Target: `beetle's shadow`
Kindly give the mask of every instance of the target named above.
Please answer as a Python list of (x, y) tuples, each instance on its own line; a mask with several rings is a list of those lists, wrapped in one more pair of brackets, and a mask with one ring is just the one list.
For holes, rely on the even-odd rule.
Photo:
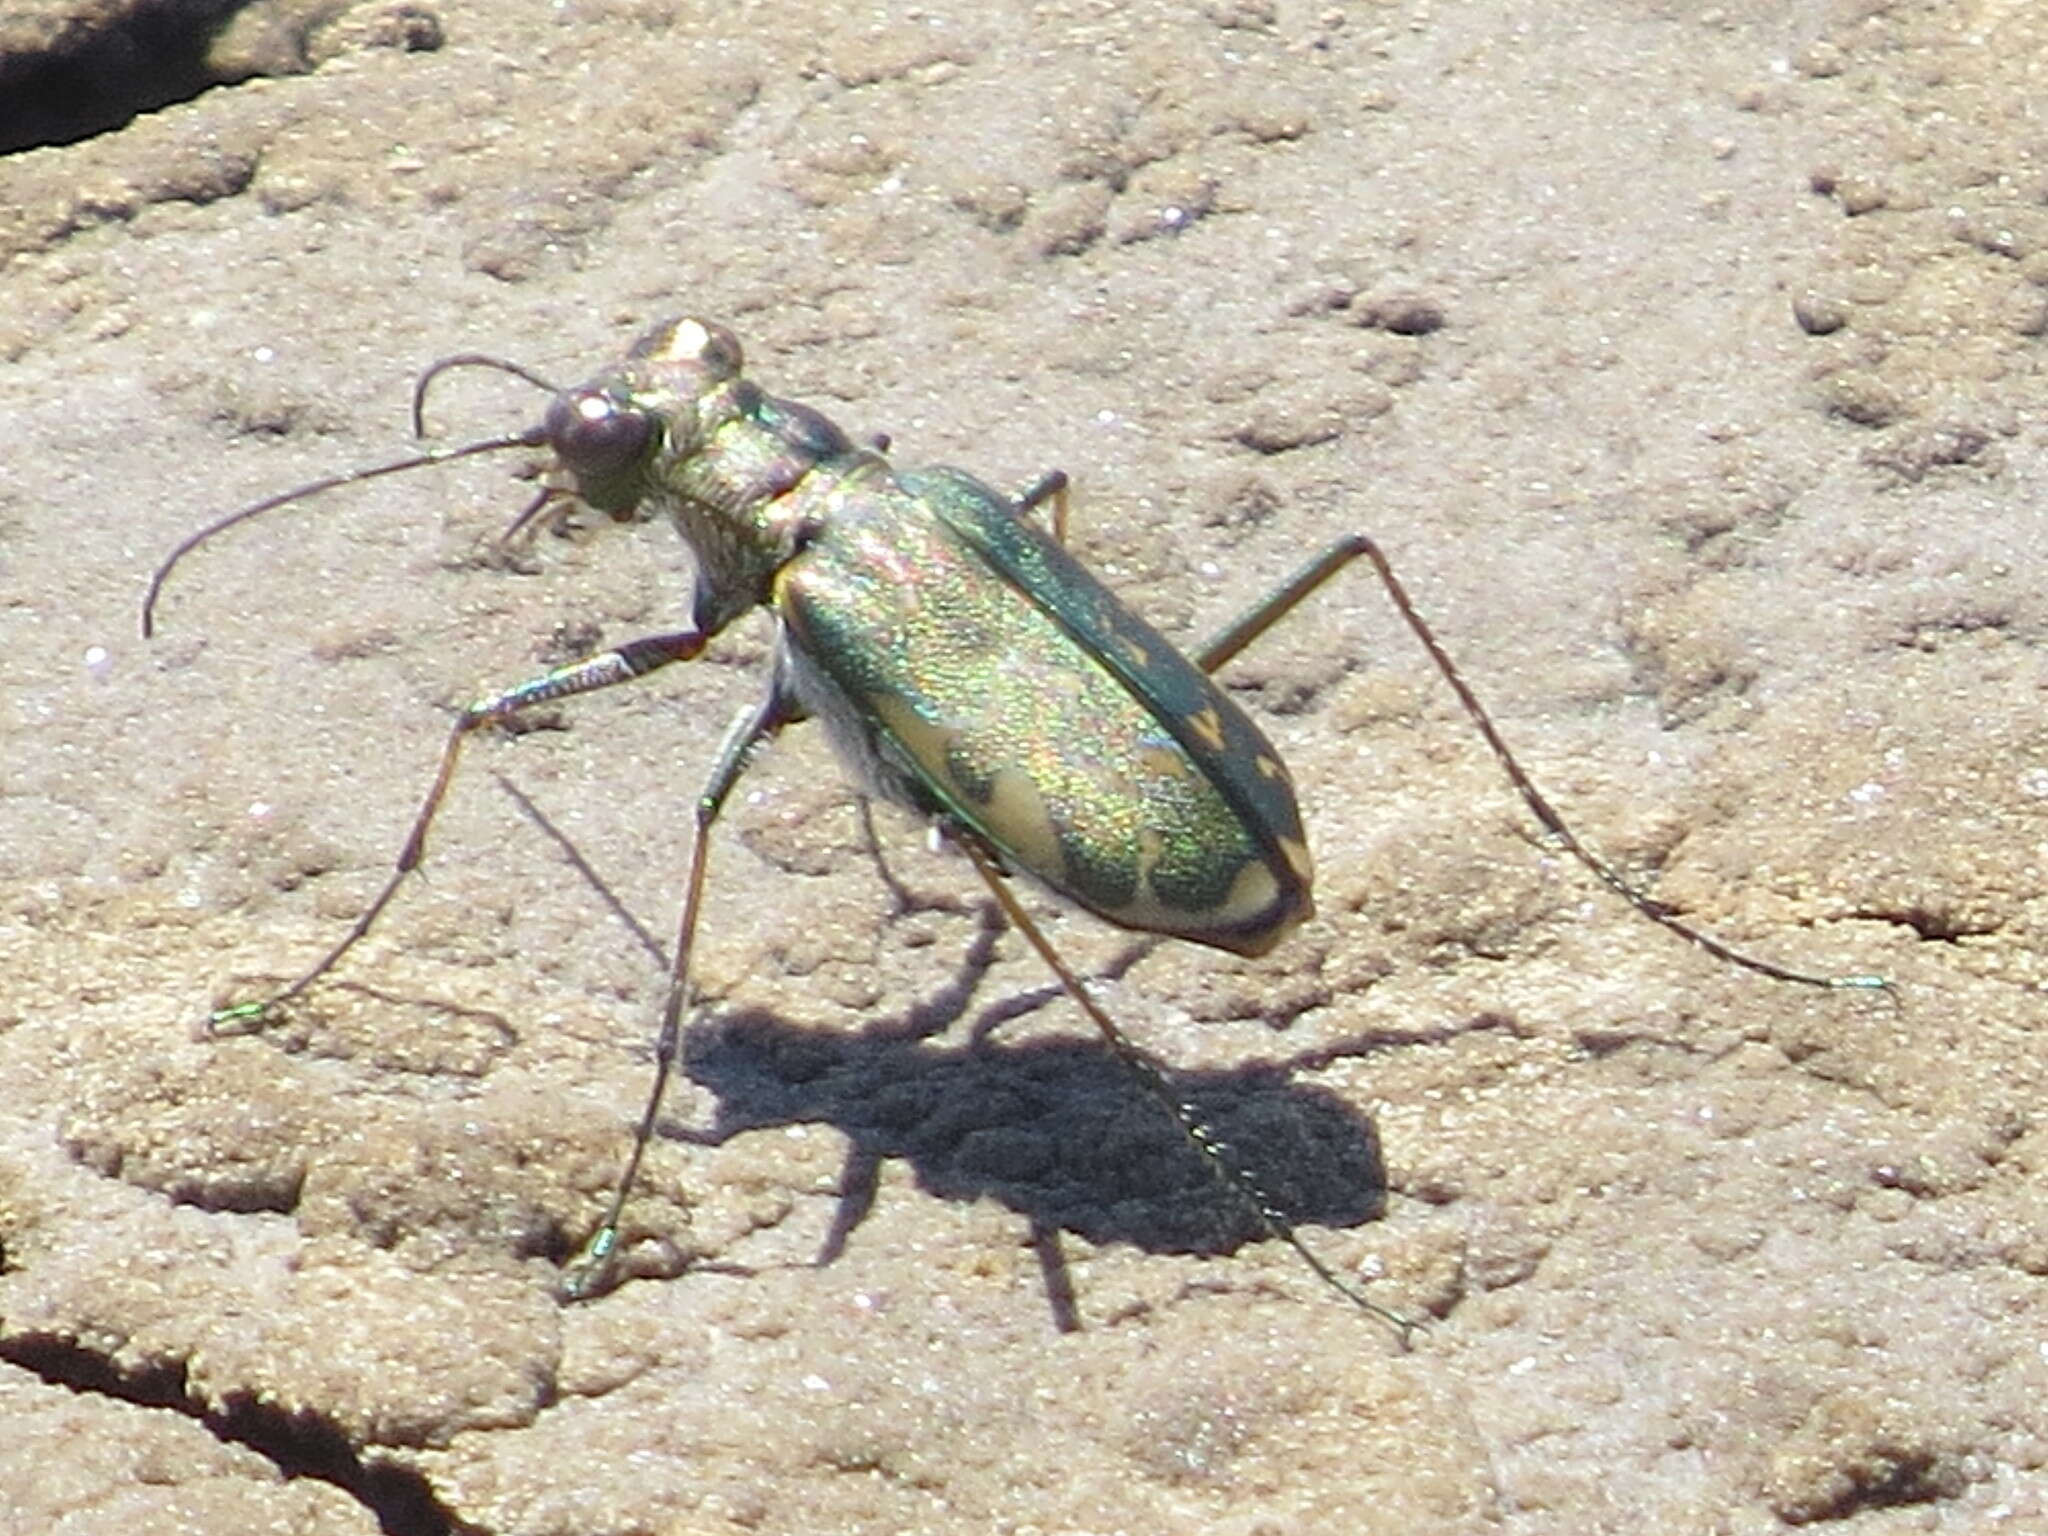
[[(836, 1259), (874, 1202), (880, 1167), (890, 1158), (909, 1162), (922, 1189), (944, 1200), (996, 1199), (1030, 1222), (1062, 1322), (1072, 1326), (1070, 1292), (1057, 1261), (1057, 1233), (1069, 1231), (1097, 1244), (1128, 1243), (1154, 1253), (1222, 1255), (1268, 1235), (1241, 1195), (1224, 1188), (1166, 1110), (1106, 1047), (1086, 1039), (1037, 1039), (1012, 1046), (982, 1041), (957, 1048), (876, 1030), (857, 1034), (799, 1027), (763, 1012), (743, 1010), (687, 1031), (681, 1070), (718, 1100), (710, 1126), (688, 1130), (665, 1121), (662, 1133), (713, 1146), (744, 1132), (802, 1124), (830, 1124), (850, 1141), (838, 1212), (818, 1262)], [(1292, 1222), (1345, 1227), (1375, 1219), (1385, 1206), (1385, 1172), (1373, 1125), (1332, 1093), (1290, 1083), (1283, 1067), (1259, 1066), (1222, 1071), (1172, 1072), (1172, 1083)]]

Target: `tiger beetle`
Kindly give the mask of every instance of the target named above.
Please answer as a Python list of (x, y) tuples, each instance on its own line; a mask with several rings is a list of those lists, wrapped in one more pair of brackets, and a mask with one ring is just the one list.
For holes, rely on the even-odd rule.
[[(1262, 956), (1311, 914), (1311, 864), (1295, 793), (1276, 749), (1211, 676), (1345, 566), (1365, 559), (1544, 832), (1640, 914), (1727, 963), (1778, 981), (1834, 989), (1887, 989), (1881, 977), (1806, 974), (1745, 953), (1683, 922), (1583, 845), (1522, 768), (1373, 540), (1359, 533), (1338, 539), (1205, 645), (1185, 654), (1130, 610), (1064, 547), (1067, 477), (1056, 470), (1013, 499), (955, 468), (895, 466), (883, 440), (858, 444), (816, 409), (771, 395), (742, 374), (742, 350), (730, 331), (699, 318), (657, 324), (613, 367), (566, 391), (505, 360), (469, 353), (438, 360), (418, 378), (411, 407), (416, 436), (433, 381), (456, 367), (497, 368), (553, 395), (533, 428), (315, 481), (241, 509), (184, 539), (156, 569), (141, 611), (145, 637), (171, 571), (201, 543), (248, 519), (339, 486), (503, 450), (547, 449), (553, 460), (506, 539), (580, 504), (625, 524), (667, 517), (694, 555), (697, 573), (688, 624), (604, 650), (473, 702), (457, 716), (391, 876), (338, 942), (275, 996), (213, 1013), (214, 1024), (259, 1021), (325, 976), (364, 938), (417, 867), (469, 735), (542, 704), (612, 686), (700, 656), (711, 638), (756, 605), (774, 615), (777, 638), (766, 689), (728, 728), (695, 807), (689, 867), (658, 1035), (654, 1080), (620, 1179), (596, 1231), (565, 1272), (565, 1294), (585, 1298), (606, 1286), (620, 1243), (620, 1227), (695, 1000), (691, 969), (714, 823), (757, 750), (790, 723), (815, 715), (864, 789), (920, 814), (970, 862), (999, 905), (1117, 1057), (1178, 1125), (1216, 1178), (1330, 1287), (1407, 1338), (1417, 1324), (1371, 1300), (1315, 1254), (1253, 1173), (1094, 998), (1010, 888), (1019, 873), (1123, 929)], [(1034, 515), (1050, 502), (1050, 530)]]

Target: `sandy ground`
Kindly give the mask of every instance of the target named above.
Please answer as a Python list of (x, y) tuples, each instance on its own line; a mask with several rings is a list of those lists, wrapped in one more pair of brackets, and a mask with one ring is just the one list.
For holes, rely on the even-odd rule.
[[(310, 37), (273, 9), (236, 46), (317, 69), (224, 88), (99, 139), (0, 160), (0, 789), (0, 1530), (36, 1533), (1675, 1532), (2048, 1530), (2048, 1121), (2043, 1121), (2048, 431), (2039, 408), (2048, 281), (2048, 16), (2022, 3), (1070, 3), (882, 9), (673, 0), (355, 8)], [(1411, 1352), (1239, 1227), (1015, 938), (993, 941), (969, 871), (884, 814), (885, 886), (823, 741), (793, 730), (746, 783), (718, 843), (700, 1019), (632, 1227), (651, 1276), (576, 1309), (554, 1301), (559, 1262), (595, 1219), (644, 1091), (661, 971), (621, 914), (665, 935), (679, 897), (687, 808), (725, 721), (759, 684), (765, 629), (744, 622), (705, 661), (476, 746), (421, 880), (341, 976), (263, 1032), (208, 1040), (194, 1020), (309, 963), (377, 888), (458, 702), (585, 646), (675, 624), (689, 567), (668, 533), (545, 540), (519, 572), (481, 557), (525, 494), (505, 460), (358, 487), (235, 532), (179, 572), (151, 644), (135, 623), (146, 576), (178, 536), (261, 494), (404, 452), (407, 380), (438, 355), (482, 349), (572, 381), (677, 309), (725, 319), (767, 386), (1005, 486), (1072, 471), (1078, 549), (1170, 633), (1197, 639), (1340, 530), (1377, 533), (1511, 738), (1583, 833), (1691, 919), (1787, 964), (1895, 978), (1902, 1005), (1769, 983), (1717, 964), (1632, 915), (1545, 847), (1370, 580), (1355, 575), (1230, 670), (1304, 788), (1322, 915), (1264, 962), (1163, 945), (1104, 986), (1112, 1007), (1293, 1201), (1329, 1261), (1431, 1325)], [(541, 402), (514, 380), (462, 374), (433, 403), (451, 441), (526, 426)], [(1115, 970), (1123, 937), (1034, 897), (1078, 965)]]

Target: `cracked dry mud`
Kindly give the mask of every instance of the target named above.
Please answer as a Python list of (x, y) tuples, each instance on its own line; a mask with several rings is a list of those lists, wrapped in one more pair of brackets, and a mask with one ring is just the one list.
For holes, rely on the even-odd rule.
[[(236, 83), (82, 143), (0, 159), (0, 573), (0, 1528), (10, 1532), (1505, 1532), (2048, 1530), (2048, 1128), (2042, 1120), (2048, 441), (2041, 404), (2048, 177), (2038, 115), (2048, 19), (2026, 4), (1053, 4), (923, 8), (457, 1), (251, 14), (233, 35)], [(1892, 976), (1902, 1006), (1767, 985), (1672, 943), (1536, 844), (1489, 759), (1363, 576), (1231, 667), (1304, 789), (1322, 915), (1263, 962), (1160, 946), (1108, 988), (1119, 1015), (1300, 1203), (1321, 1252), (1433, 1326), (1406, 1356), (1274, 1246), (1220, 1231), (1200, 1180), (1015, 940), (993, 939), (967, 873), (885, 815), (886, 885), (823, 743), (795, 729), (759, 764), (719, 841), (703, 971), (713, 996), (632, 1219), (694, 1262), (575, 1310), (553, 1301), (558, 1260), (595, 1217), (642, 1096), (660, 971), (619, 915), (671, 927), (690, 797), (767, 647), (743, 624), (702, 664), (566, 708), (547, 729), (478, 744), (422, 881), (344, 974), (271, 1029), (202, 1040), (194, 1018), (316, 956), (382, 878), (456, 703), (579, 647), (671, 625), (689, 574), (666, 532), (545, 541), (520, 572), (478, 558), (525, 493), (501, 462), (368, 485), (235, 532), (180, 571), (152, 644), (135, 635), (146, 573), (180, 535), (258, 495), (403, 451), (407, 380), (435, 356), (480, 349), (578, 379), (653, 318), (689, 308), (732, 324), (765, 385), (1005, 486), (1074, 473), (1077, 548), (1172, 635), (1205, 633), (1340, 530), (1377, 534), (1518, 749), (1582, 832), (1689, 917), (1788, 964)], [(526, 424), (537, 402), (510, 382), (465, 375), (434, 402), (451, 440)], [(1078, 965), (1115, 968), (1125, 939), (1039, 903)]]

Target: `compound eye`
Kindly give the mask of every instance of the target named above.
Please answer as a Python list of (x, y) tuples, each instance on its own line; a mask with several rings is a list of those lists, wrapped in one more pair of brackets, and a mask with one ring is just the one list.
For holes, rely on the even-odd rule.
[(558, 396), (548, 407), (545, 424), (549, 444), (565, 465), (578, 479), (606, 476), (630, 464), (645, 452), (653, 430), (650, 414), (625, 404), (601, 390), (574, 390)]

